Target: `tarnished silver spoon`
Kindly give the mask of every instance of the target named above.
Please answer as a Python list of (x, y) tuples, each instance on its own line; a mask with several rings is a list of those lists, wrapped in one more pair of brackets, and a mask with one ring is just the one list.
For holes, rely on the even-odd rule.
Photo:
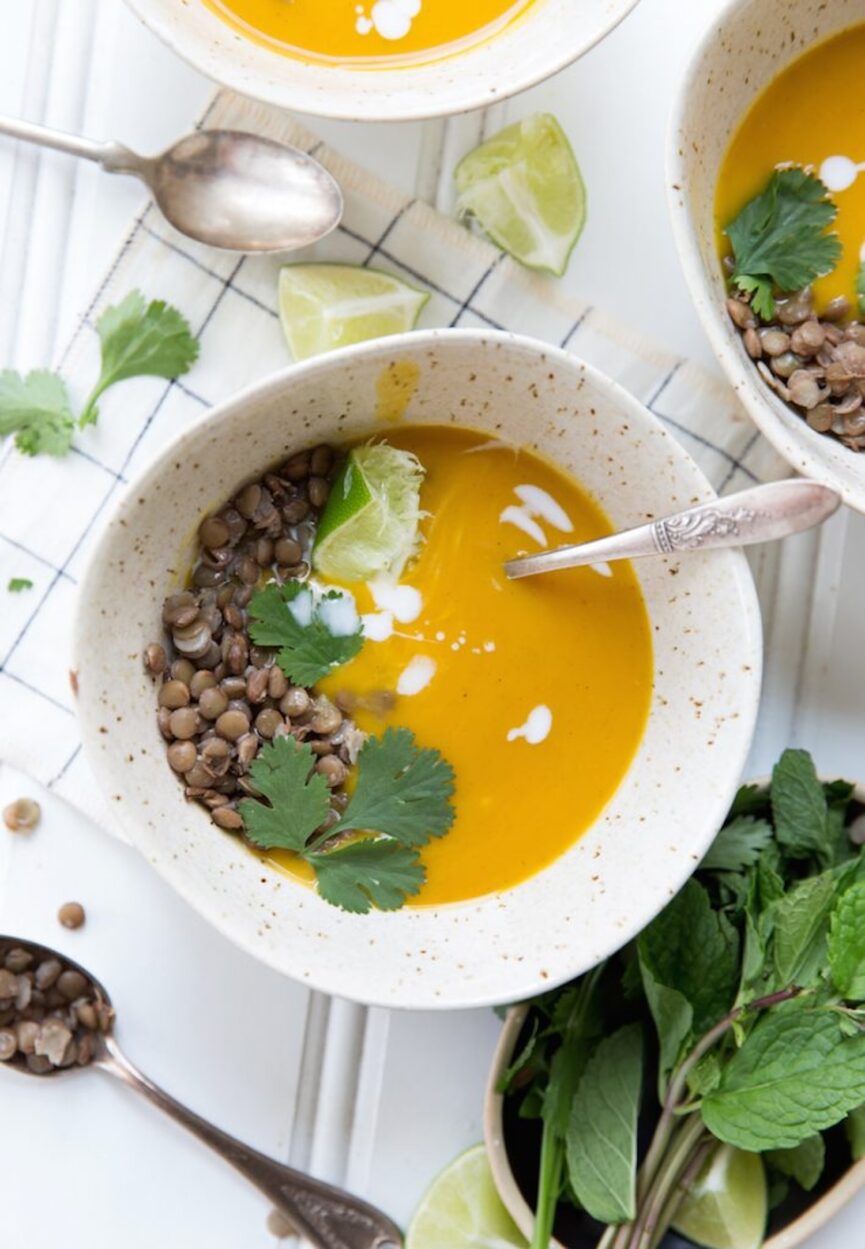
[(841, 503), (841, 496), (829, 487), (808, 479), (790, 479), (759, 486), (683, 510), (661, 519), (589, 542), (563, 546), (507, 561), (504, 566), (506, 577), (515, 579), (576, 567), (656, 555), (679, 555), (716, 548), (748, 545), (777, 540), (820, 524), (835, 512)]
[[(31, 955), (34, 969), (49, 960), (58, 960), (64, 968), (80, 974), (96, 992), (90, 995), (103, 1026), (79, 1031), (78, 1046), (86, 1035), (90, 1049), (87, 1066), (110, 1073), (169, 1115), (226, 1160), (259, 1189), (290, 1222), (300, 1237), (318, 1249), (402, 1249), (404, 1239), (394, 1223), (374, 1207), (342, 1190), (297, 1171), (250, 1148), (191, 1111), (149, 1080), (124, 1056), (113, 1034), (113, 1011), (106, 989), (92, 974), (65, 955), (35, 942), (0, 934), (0, 968), (9, 967), (8, 954), (22, 952)], [(19, 1053), (0, 1063), (0, 1067), (45, 1079), (54, 1079), (84, 1070), (88, 1067), (51, 1065), (46, 1071), (34, 1070), (34, 1061)], [(26, 1006), (21, 1014), (29, 1015)]]
[(181, 232), (210, 246), (242, 252), (289, 251), (309, 245), (331, 232), (341, 219), (344, 204), (338, 184), (320, 163), (297, 149), (262, 136), (233, 130), (202, 130), (185, 136), (159, 156), (142, 157), (119, 143), (94, 141), (0, 114), (0, 133), (94, 161), (109, 172), (136, 176), (148, 186), (166, 219)]

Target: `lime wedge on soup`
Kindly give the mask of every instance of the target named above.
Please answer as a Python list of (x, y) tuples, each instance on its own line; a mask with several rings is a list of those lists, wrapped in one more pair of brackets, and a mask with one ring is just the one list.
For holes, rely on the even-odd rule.
[(406, 1249), (505, 1249), (526, 1249), (526, 1242), (503, 1205), (495, 1187), (485, 1148), (480, 1145), (468, 1150), (452, 1162), (437, 1178), (425, 1194), (408, 1230), (406, 1241)]
[(338, 264), (296, 264), (282, 267), (279, 274), (278, 300), (281, 323), (294, 360), (302, 360), (336, 348), (413, 329), (429, 294), (413, 287), (391, 274), (376, 269)]
[(332, 486), (324, 512), (320, 520), (312, 555), (313, 568), (325, 577), (344, 582), (366, 581), (380, 574), (398, 578), (417, 545), (420, 514), (419, 497), (425, 470), (415, 455), (385, 443), (376, 443), (354, 448), (348, 454)]
[(766, 1176), (760, 1155), (742, 1151), (725, 1144), (720, 1146), (710, 1157), (682, 1202), (673, 1224), (675, 1230), (707, 1249), (759, 1249), (764, 1239), (768, 1209)]
[(488, 236), (501, 248), (526, 266), (562, 276), (586, 221), (586, 191), (580, 170), (569, 142), (557, 120), (549, 114), (538, 114), (508, 127), (466, 156), (454, 172), (458, 193), (457, 210), (460, 215), (474, 217)]

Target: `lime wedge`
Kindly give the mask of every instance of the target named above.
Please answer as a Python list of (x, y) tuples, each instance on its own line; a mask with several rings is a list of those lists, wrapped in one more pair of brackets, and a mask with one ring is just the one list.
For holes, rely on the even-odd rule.
[(459, 1156), (437, 1177), (424, 1196), (408, 1230), (405, 1249), (526, 1249), (526, 1242), (503, 1205), (495, 1187), (484, 1146), (478, 1145)]
[(326, 577), (345, 582), (365, 581), (377, 575), (388, 574), (397, 580), (417, 545), (420, 515), (419, 498), (424, 468), (414, 455), (385, 443), (374, 443), (355, 448), (349, 453), (332, 486), (326, 507), (320, 521), (312, 554), (313, 568)]
[(707, 1249), (758, 1249), (763, 1243), (767, 1217), (767, 1187), (763, 1163), (760, 1155), (739, 1150), (723, 1144), (712, 1154), (680, 1207), (673, 1225), (675, 1230)]
[(549, 114), (538, 114), (511, 125), (466, 156), (457, 167), (455, 177), (458, 192), (457, 211), (461, 215), (474, 217), (493, 242), (523, 264), (561, 276), (567, 267), (570, 254), (583, 229), (586, 218), (586, 192), (580, 170), (568, 140), (557, 120)]
[(375, 269), (337, 264), (297, 264), (283, 267), (279, 273), (278, 298), (281, 323), (294, 360), (301, 360), (343, 346), (412, 329), (430, 295), (405, 283), (392, 275)]

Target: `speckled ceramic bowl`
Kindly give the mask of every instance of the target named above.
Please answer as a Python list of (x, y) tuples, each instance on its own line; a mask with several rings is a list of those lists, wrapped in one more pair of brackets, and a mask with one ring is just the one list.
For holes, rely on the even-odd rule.
[[(596, 823), (555, 863), (516, 888), (466, 903), (355, 917), (328, 906), (312, 891), (262, 864), (236, 838), (218, 831), (201, 808), (187, 802), (167, 763), (155, 720), (155, 693), (139, 659), (144, 645), (161, 634), (161, 601), (183, 578), (200, 518), (273, 462), (307, 444), (361, 437), (375, 429), (377, 382), (393, 362), (414, 362), (419, 380), (405, 418), (416, 423), (464, 423), (538, 450), (582, 481), (620, 528), (712, 495), (705, 479), (683, 448), (627, 393), (570, 355), (528, 339), (466, 330), (412, 333), (348, 349), (288, 369), (223, 404), (191, 427), (130, 487), (103, 534), (81, 589), (76, 643), (81, 721), (86, 749), (99, 783), (131, 841), (176, 890), (232, 940), (274, 967), (326, 992), (389, 1006), (465, 1007), (522, 998), (588, 969), (643, 927), (683, 883), (708, 844), (735, 791), (754, 725), (760, 683), (761, 633), (754, 589), (744, 556), (734, 550), (689, 555), (680, 562), (649, 558), (637, 566), (654, 633), (654, 689), (647, 730), (628, 773)], [(543, 639), (526, 638), (527, 653)]]
[(451, 114), (489, 105), (533, 85), (565, 67), (601, 40), (634, 8), (638, 0), (538, 0), (525, 14), (491, 39), (465, 51), (426, 63), (381, 69), (319, 64), (283, 55), (237, 33), (199, 0), (126, 0), (130, 7), (164, 42), (206, 75), (241, 93), (298, 112), (351, 120), (409, 120)]
[(833, 486), (855, 509), (865, 512), (865, 457), (810, 429), (760, 378), (725, 310), (725, 284), (716, 251), (713, 208), (717, 175), (725, 150), (742, 117), (765, 86), (813, 44), (865, 19), (865, 0), (790, 0), (770, 5), (763, 0), (732, 0), (696, 51), (674, 107), (669, 140), (668, 177), (671, 211), (679, 254), (697, 312), (721, 364), (749, 414), (769, 440), (797, 471)]
[[(500, 1036), (491, 1068), (486, 1095), (484, 1117), (485, 1141), (496, 1187), (506, 1207), (522, 1233), (530, 1238), (534, 1214), (517, 1183), (508, 1148), (510, 1138), (504, 1127), (504, 1099), (497, 1089), (501, 1076), (512, 1061), (529, 1008), (520, 1005), (509, 1012)], [(763, 1249), (796, 1249), (807, 1241), (865, 1186), (865, 1159), (843, 1168), (843, 1164), (837, 1168), (842, 1173), (827, 1186), (821, 1186), (812, 1194), (803, 1196), (801, 1213), (796, 1213), (764, 1242)], [(692, 1243), (670, 1232), (659, 1249), (686, 1249)], [(565, 1249), (558, 1240), (553, 1240), (549, 1249)], [(577, 1239), (569, 1243), (569, 1249), (581, 1249)], [(593, 1237), (586, 1240), (586, 1249), (595, 1242)], [(858, 790), (860, 798), (865, 797), (865, 790), (860, 786)]]

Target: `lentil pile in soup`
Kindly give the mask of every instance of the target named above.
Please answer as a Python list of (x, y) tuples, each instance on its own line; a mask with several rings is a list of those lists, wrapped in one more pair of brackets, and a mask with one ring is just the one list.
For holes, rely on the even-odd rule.
[[(853, 451), (865, 450), (865, 188), (865, 96), (862, 91), (862, 68), (865, 63), (865, 25), (860, 25), (817, 44), (778, 75), (758, 97), (735, 132), (719, 171), (715, 203), (719, 253), (731, 280), (730, 315), (765, 382), (818, 432), (837, 438)], [(787, 209), (771, 208), (767, 194), (772, 176), (786, 178)], [(748, 284), (755, 271), (774, 292), (774, 300), (761, 300)], [(831, 238), (831, 254), (821, 262), (819, 249)], [(737, 270), (747, 274), (745, 284), (737, 282)], [(742, 257), (736, 255), (737, 229)], [(804, 276), (785, 279), (787, 272)]]
[[(267, 744), (289, 734), (312, 747), (315, 769), (329, 784), (334, 822), (353, 794), (358, 753), (362, 775), (364, 742), (393, 730), (408, 730), (420, 748), (440, 751), (454, 772), (453, 822), (446, 836), (434, 838), (419, 851), (427, 879), (413, 901), (423, 905), (461, 901), (515, 886), (562, 855), (596, 818), (626, 773), (645, 729), (652, 683), (652, 654), (647, 613), (635, 575), (626, 562), (508, 582), (502, 564), (519, 553), (610, 533), (608, 519), (576, 482), (536, 455), (463, 428), (405, 426), (388, 433), (387, 443), (422, 465), (419, 542), (398, 580), (373, 579), (335, 588), (309, 568), (316, 527), (345, 452), (323, 447), (297, 455), (249, 486), (201, 525), (203, 549), (190, 590), (168, 599), (164, 614), (172, 643), (150, 647), (148, 663), (159, 678), (159, 718), (172, 768), (183, 775), (187, 795), (204, 803), (222, 828), (244, 834), (243, 797), (257, 795), (249, 767)], [(270, 649), (254, 646), (248, 634), (256, 587), (292, 579), (341, 596), (328, 617), (339, 634), (363, 627), (363, 644), (308, 689), (288, 681)], [(312, 869), (292, 851), (271, 848), (262, 852), (268, 860), (301, 879), (312, 879)]]
[(447, 55), (493, 36), (529, 7), (535, 0), (475, 0), (469, 5), (456, 0), (328, 0), (324, 5), (318, 0), (208, 0), (207, 5), (242, 34), (286, 54), (308, 59), (375, 65)]

